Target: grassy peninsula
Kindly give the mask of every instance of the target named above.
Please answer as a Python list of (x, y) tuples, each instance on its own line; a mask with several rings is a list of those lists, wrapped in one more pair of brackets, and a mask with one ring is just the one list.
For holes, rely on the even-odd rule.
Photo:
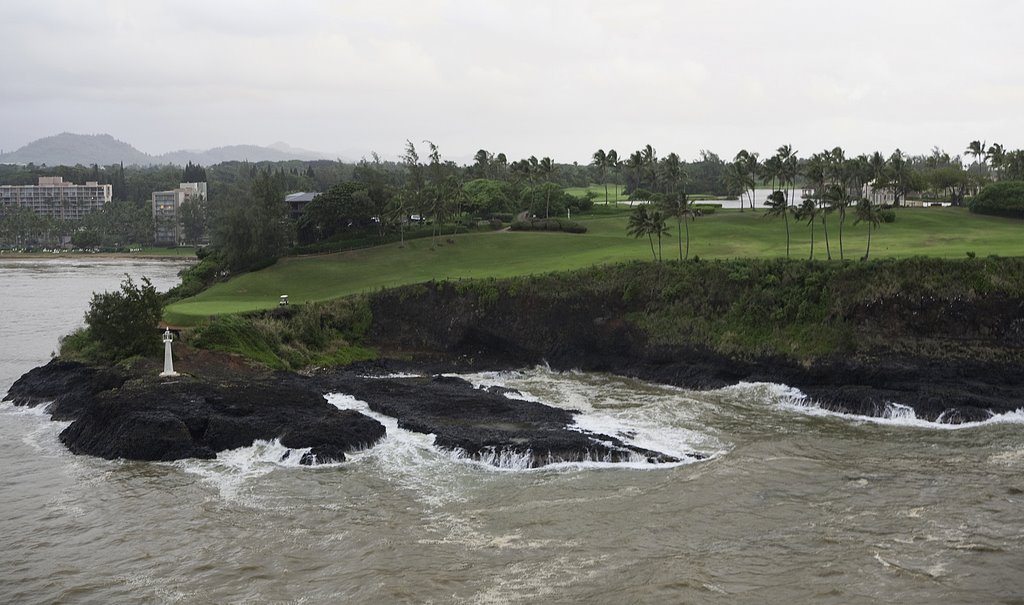
[[(423, 239), (333, 254), (283, 258), (269, 268), (245, 274), (216, 285), (194, 297), (170, 304), (165, 311), (165, 320), (173, 325), (193, 326), (212, 316), (273, 308), (281, 294), (288, 294), (293, 304), (331, 299), (430, 280), (510, 277), (578, 269), (635, 260), (651, 260), (649, 242), (635, 239), (625, 234), (630, 210), (595, 207), (595, 213), (573, 217), (589, 229), (586, 234), (495, 231), (468, 233), (442, 239), (433, 250), (428, 239)], [(899, 208), (895, 222), (882, 224), (873, 234), (871, 258), (907, 258), (918, 256), (966, 260), (967, 256), (1024, 256), (1024, 220), (974, 214), (962, 208)], [(690, 258), (711, 259), (777, 259), (785, 256), (785, 233), (782, 221), (770, 219), (762, 212), (719, 209), (690, 223)], [(847, 219), (843, 232), (844, 257), (855, 260), (864, 254), (867, 226)], [(792, 223), (791, 256), (795, 259), (810, 257), (810, 229), (805, 223)], [(829, 245), (833, 259), (839, 259), (838, 222), (829, 219)], [(664, 259), (676, 259), (678, 243), (674, 232), (661, 241)], [(827, 259), (825, 240), (820, 223), (815, 228), (815, 260)]]

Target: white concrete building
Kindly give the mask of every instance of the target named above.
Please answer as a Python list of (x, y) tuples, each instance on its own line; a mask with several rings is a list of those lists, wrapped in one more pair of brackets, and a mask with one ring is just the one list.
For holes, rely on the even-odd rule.
[(159, 245), (178, 245), (184, 243), (183, 226), (179, 209), (182, 203), (189, 199), (207, 200), (207, 183), (201, 182), (199, 183), (180, 183), (178, 188), (167, 191), (153, 192), (151, 196), (152, 211), (155, 231), (154, 236), (155, 243)]
[(4, 214), (17, 208), (28, 208), (37, 214), (63, 220), (79, 220), (87, 214), (101, 209), (112, 200), (112, 185), (90, 181), (83, 185), (65, 182), (61, 176), (38, 177), (38, 185), (0, 185), (0, 214)]

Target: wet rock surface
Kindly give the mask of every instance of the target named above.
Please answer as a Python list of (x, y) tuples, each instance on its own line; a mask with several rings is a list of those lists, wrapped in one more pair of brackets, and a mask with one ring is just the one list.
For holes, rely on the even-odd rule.
[[(678, 462), (674, 456), (632, 446), (613, 436), (586, 432), (573, 428), (575, 412), (516, 398), (515, 390), (498, 388), (482, 389), (455, 377), (391, 378), (367, 377), (389, 367), (389, 362), (366, 364), (304, 376), (285, 373), (256, 373), (243, 380), (225, 380), (216, 356), (205, 356), (205, 378), (185, 375), (170, 380), (138, 375), (143, 368), (113, 370), (57, 360), (27, 373), (11, 389), (7, 398), (19, 405), (47, 405), (54, 418), (73, 421), (59, 436), (70, 451), (109, 459), (160, 460), (215, 457), (218, 452), (250, 445), (257, 440), (279, 439), (285, 447), (310, 450), (301, 461), (306, 464), (343, 461), (346, 453), (371, 446), (384, 437), (385, 429), (378, 421), (356, 411), (336, 409), (320, 393), (341, 392), (367, 402), (373, 411), (396, 418), (401, 428), (434, 435), (436, 446), (494, 464), (514, 457), (530, 468), (557, 462), (607, 461)], [(434, 367), (395, 363), (406, 371), (422, 373)]]
[[(365, 378), (347, 370), (324, 373), (315, 380), (321, 389), (345, 393), (366, 402), (373, 411), (396, 418), (400, 428), (435, 435), (435, 445), (446, 449), (461, 451), (476, 459), (491, 461), (503, 456), (525, 457), (527, 466), (537, 467), (556, 462), (602, 461), (613, 462), (644, 460), (651, 463), (678, 462), (677, 458), (662, 453), (631, 446), (612, 436), (573, 430), (575, 412), (514, 398), (515, 392), (508, 389), (481, 389), (460, 378), (439, 376), (419, 378)], [(692, 458), (701, 458), (700, 454), (693, 453)]]
[(377, 421), (357, 412), (338, 410), (315, 391), (293, 383), (280, 383), (271, 378), (244, 382), (208, 382), (188, 376), (165, 380), (114, 373), (70, 362), (56, 361), (31, 371), (12, 387), (7, 397), (17, 405), (38, 405), (55, 398), (48, 410), (55, 410), (54, 419), (73, 420), (59, 437), (72, 452), (110, 459), (157, 460), (165, 461), (186, 458), (212, 458), (220, 451), (251, 445), (256, 440), (279, 439), (285, 447), (310, 450), (303, 458), (303, 463), (342, 461), (347, 452), (371, 446), (384, 437), (384, 427)]

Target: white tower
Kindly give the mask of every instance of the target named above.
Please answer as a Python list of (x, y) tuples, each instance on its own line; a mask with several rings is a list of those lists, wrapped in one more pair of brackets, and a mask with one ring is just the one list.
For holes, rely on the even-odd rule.
[(173, 339), (173, 335), (170, 333), (169, 328), (165, 328), (165, 332), (163, 335), (163, 341), (165, 346), (164, 357), (164, 371), (158, 376), (163, 377), (174, 377), (179, 375), (173, 370), (173, 364), (171, 346)]

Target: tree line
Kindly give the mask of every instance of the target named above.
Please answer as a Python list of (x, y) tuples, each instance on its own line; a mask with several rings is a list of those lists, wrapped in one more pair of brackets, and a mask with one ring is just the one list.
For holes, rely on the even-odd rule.
[[(453, 234), (477, 221), (506, 219), (520, 213), (545, 218), (584, 210), (601, 197), (580, 198), (564, 194), (565, 187), (600, 184), (605, 205), (618, 202), (620, 196), (657, 203), (644, 211), (650, 219), (656, 212), (683, 233), (698, 213), (687, 201), (696, 193), (738, 198), (744, 211), (755, 209), (755, 192), (760, 186), (770, 190), (768, 215), (782, 217), (788, 231), (790, 218), (822, 224), (828, 257), (832, 255), (828, 221), (834, 217), (839, 230), (838, 255), (844, 257), (842, 233), (848, 211), (857, 221), (860, 203), (868, 191), (872, 206), (903, 204), (909, 194), (961, 204), (989, 181), (1024, 179), (1024, 151), (973, 140), (963, 153), (974, 160), (970, 164), (937, 148), (928, 155), (911, 156), (899, 151), (849, 156), (840, 146), (801, 157), (787, 144), (763, 158), (756, 152), (740, 149), (729, 162), (707, 149), (689, 162), (673, 151), (661, 157), (650, 144), (622, 156), (615, 149), (597, 149), (588, 164), (561, 163), (548, 156), (511, 159), (504, 153), (479, 149), (470, 164), (460, 165), (443, 157), (437, 145), (427, 139), (417, 144), (408, 139), (398, 161), (384, 161), (375, 154), (360, 161), (227, 162), (204, 168), (190, 163), (184, 169), (170, 166), (0, 166), (0, 184), (34, 184), (39, 176), (58, 175), (78, 184), (89, 180), (112, 184), (115, 203), (74, 225), (9, 209), (0, 220), (0, 239), (19, 245), (47, 245), (70, 233), (81, 247), (111, 247), (150, 242), (153, 231), (150, 193), (205, 179), (208, 184), (209, 199), (192, 200), (180, 208), (186, 243), (210, 242), (230, 251), (231, 267), (242, 269), (271, 261), (291, 248), (374, 234), (380, 239), (394, 235), (402, 242), (408, 230), (427, 231), (435, 247), (446, 229)], [(289, 221), (282, 197), (290, 191), (321, 192), (297, 221)], [(680, 257), (688, 257), (684, 241), (678, 242)]]

